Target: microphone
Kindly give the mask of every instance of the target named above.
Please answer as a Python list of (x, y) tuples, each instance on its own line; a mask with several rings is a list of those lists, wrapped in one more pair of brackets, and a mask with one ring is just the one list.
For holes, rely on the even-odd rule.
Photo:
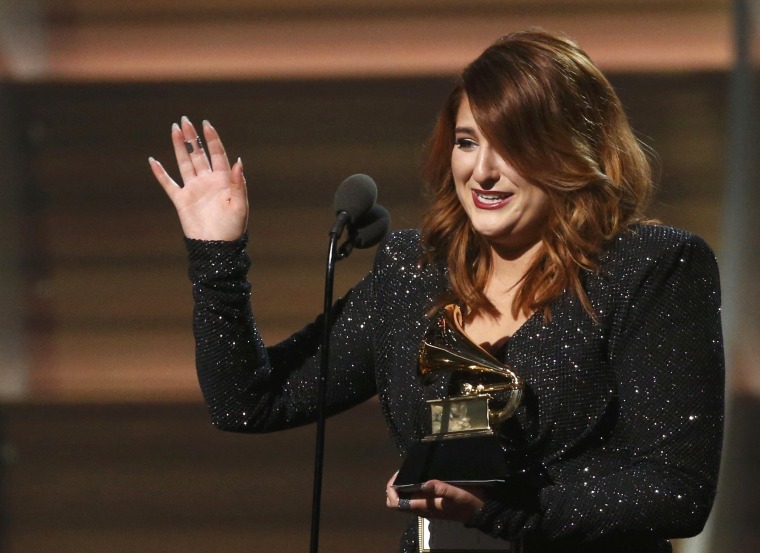
[(349, 235), (347, 239), (339, 248), (339, 259), (343, 259), (349, 255), (354, 247), (360, 249), (370, 248), (376, 245), (382, 241), (388, 232), (390, 225), (390, 216), (387, 210), (379, 204), (375, 204), (370, 210), (357, 221), (355, 225), (349, 225)]
[[(325, 286), (320, 359), (320, 377), (318, 382), (317, 425), (315, 453), (310, 553), (318, 553), (319, 527), (321, 504), (322, 477), (324, 461), (326, 402), (326, 393), (330, 352), (330, 332), (332, 325), (332, 303), (335, 262), (349, 255), (353, 248), (369, 248), (380, 242), (387, 232), (390, 225), (390, 216), (385, 208), (375, 204), (377, 197), (377, 186), (369, 176), (362, 174), (355, 174), (344, 180), (339, 186), (336, 192), (333, 205), (337, 217), (329, 234), (329, 243), (325, 275)], [(336, 244), (347, 225), (350, 234), (339, 249)]]
[(336, 218), (330, 233), (337, 236), (341, 235), (346, 225), (354, 225), (363, 216), (371, 210), (377, 198), (377, 186), (371, 177), (363, 174), (355, 174), (344, 180), (339, 186), (335, 195), (333, 205)]

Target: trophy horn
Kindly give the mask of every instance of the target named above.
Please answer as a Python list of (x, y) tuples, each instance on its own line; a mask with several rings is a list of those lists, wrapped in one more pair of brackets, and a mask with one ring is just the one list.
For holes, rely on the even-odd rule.
[(464, 332), (460, 307), (454, 304), (449, 304), (442, 309), (434, 323), (427, 331), (422, 341), (419, 353), (418, 372), (423, 382), (429, 382), (437, 371), (457, 372), (460, 379), (458, 392), (461, 397), (476, 396), (487, 396), (491, 398), (493, 393), (507, 393), (507, 398), (503, 406), (491, 409), (489, 401), (489, 416), (491, 424), (497, 425), (513, 415), (521, 401), (524, 382), (511, 367), (500, 362), (486, 350), (475, 343)]

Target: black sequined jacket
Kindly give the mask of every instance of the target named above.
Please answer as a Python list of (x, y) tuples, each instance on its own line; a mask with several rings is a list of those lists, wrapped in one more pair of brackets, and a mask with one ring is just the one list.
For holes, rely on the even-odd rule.
[[(504, 361), (516, 369), (528, 383), (527, 399), (512, 421), (515, 443), (543, 476), (540, 484), (514, 487), (495, 493), (469, 525), (505, 539), (525, 538), (527, 552), (639, 552), (670, 551), (667, 539), (694, 535), (702, 529), (714, 499), (721, 447), (724, 385), (718, 273), (713, 253), (699, 237), (665, 226), (638, 226), (619, 236), (603, 255), (600, 271), (584, 275), (584, 286), (599, 320), (593, 321), (575, 298), (565, 295), (553, 302), (550, 321), (535, 313), (510, 339), (503, 353)], [(246, 240), (231, 242), (187, 241), (195, 304), (194, 325), (199, 380), (215, 426), (240, 433), (273, 431), (315, 421), (321, 319), (277, 345), (264, 347), (251, 311)], [(432, 267), (419, 268), (419, 232), (407, 231), (393, 233), (378, 250), (373, 270), (334, 306), (328, 400), (329, 413), (338, 413), (378, 394), (389, 429), (401, 453), (427, 433), (430, 418), (424, 400), (445, 394), (445, 389), (423, 389), (416, 376), (418, 347), (429, 321), (426, 317), (432, 302), (448, 286), (445, 272)], [(402, 551), (414, 551), (415, 531), (409, 531), (402, 541)]]

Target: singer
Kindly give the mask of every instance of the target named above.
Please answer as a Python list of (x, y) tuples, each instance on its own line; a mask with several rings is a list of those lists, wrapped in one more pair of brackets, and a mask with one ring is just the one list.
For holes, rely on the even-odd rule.
[[(436, 309), (451, 302), (461, 306), (464, 330), (473, 341), (513, 368), (527, 383), (522, 405), (500, 430), (505, 451), (519, 451), (529, 469), (506, 485), (486, 488), (453, 486), (440, 481), (427, 481), (419, 492), (400, 497), (388, 480), (387, 507), (431, 519), (445, 519), (468, 532), (496, 537), (502, 551), (533, 553), (651, 553), (672, 551), (668, 540), (700, 533), (714, 502), (721, 449), (724, 376), (718, 272), (713, 252), (698, 236), (648, 220), (644, 213), (652, 188), (649, 164), (631, 129), (616, 92), (578, 45), (559, 35), (533, 30), (502, 36), (465, 68), (442, 110), (427, 147), (424, 179), (433, 199), (420, 230), (394, 232), (380, 245), (372, 271), (334, 305), (327, 412), (341, 412), (377, 394), (393, 439), (402, 454), (431, 430), (426, 400), (446, 395), (447, 389), (422, 386), (417, 376), (418, 347)], [(230, 165), (218, 135), (209, 122), (202, 123), (209, 154), (205, 154), (192, 123), (185, 118), (170, 132), (184, 186), (177, 185), (158, 162), (150, 158), (153, 173), (176, 207), (186, 239), (195, 304), (194, 325), (199, 380), (215, 426), (233, 432), (267, 432), (315, 421), (321, 318), (279, 344), (264, 346), (251, 311), (245, 234), (248, 208), (242, 161)], [(420, 550), (416, 516), (400, 542), (403, 553)]]

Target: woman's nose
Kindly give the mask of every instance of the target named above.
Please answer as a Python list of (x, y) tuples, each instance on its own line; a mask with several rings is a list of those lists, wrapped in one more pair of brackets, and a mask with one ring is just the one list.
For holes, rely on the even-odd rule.
[(478, 153), (478, 155), (473, 173), (473, 177), (476, 182), (485, 189), (493, 187), (500, 178), (500, 174), (498, 168), (498, 156), (494, 151), (487, 147), (481, 147)]

